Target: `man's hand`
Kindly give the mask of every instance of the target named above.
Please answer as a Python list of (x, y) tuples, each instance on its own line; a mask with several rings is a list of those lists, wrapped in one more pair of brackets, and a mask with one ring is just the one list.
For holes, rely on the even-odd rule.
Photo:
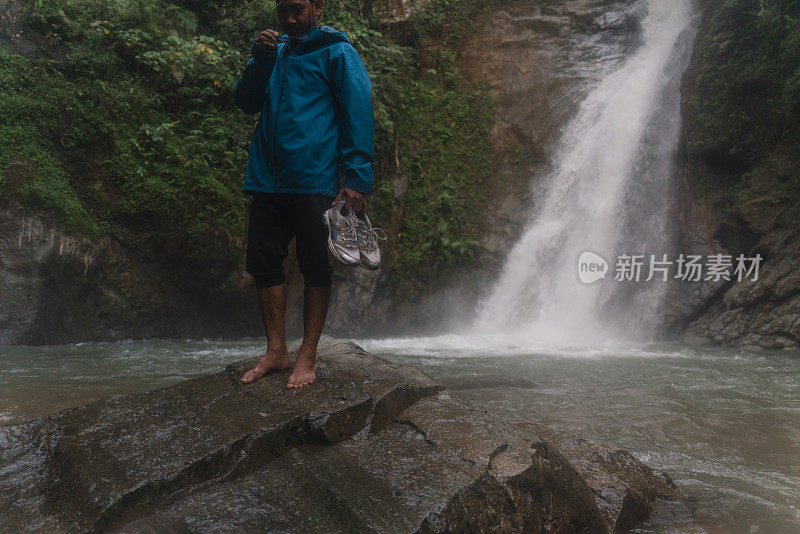
[(344, 198), (345, 200), (345, 209), (347, 210), (352, 206), (357, 213), (363, 213), (366, 209), (367, 205), (366, 198), (362, 193), (354, 190), (343, 187), (336, 198), (333, 202), (332, 205), (336, 204)]
[(268, 29), (263, 31), (257, 35), (254, 41), (255, 45), (263, 50), (271, 52), (277, 49), (277, 38), (280, 34), (276, 31), (271, 29)]

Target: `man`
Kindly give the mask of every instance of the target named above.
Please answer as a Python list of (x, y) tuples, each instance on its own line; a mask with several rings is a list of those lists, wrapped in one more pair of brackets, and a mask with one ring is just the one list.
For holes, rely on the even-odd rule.
[(267, 336), (267, 350), (256, 366), (243, 375), (241, 382), (249, 383), (270, 371), (288, 369), (290, 365), (285, 338), (285, 313), (286, 297), (283, 267), (290, 240), (295, 237), (299, 267), (304, 278), (304, 337), (286, 388), (299, 388), (314, 381), (316, 350), (329, 307), (332, 270), (328, 261), (328, 232), (323, 219), (323, 211), (342, 200), (358, 212), (364, 212), (373, 181), (374, 125), (371, 84), (362, 60), (344, 33), (327, 26), (317, 26), (322, 10), (322, 0), (282, 0), (276, 4), (276, 13), (286, 36), (269, 29), (259, 33), (252, 45), (252, 55), (234, 89), (234, 103), (246, 113), (260, 115), (250, 146), (243, 191), (253, 196), (249, 219), (246, 267), (255, 280), (261, 313)]

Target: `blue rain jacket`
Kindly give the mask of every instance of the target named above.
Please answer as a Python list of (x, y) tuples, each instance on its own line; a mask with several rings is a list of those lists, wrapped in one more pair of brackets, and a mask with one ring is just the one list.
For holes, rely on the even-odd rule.
[(374, 150), (374, 119), (372, 103), (372, 86), (363, 62), (345, 34), (327, 26), (312, 27), (307, 37), (296, 45), (280, 41), (275, 51), (269, 52), (252, 45), (253, 57), (248, 60), (243, 75), (236, 83), (234, 90), (234, 103), (247, 114), (261, 113), (249, 147), (249, 158), (242, 190), (250, 195), (255, 191), (271, 193), (320, 193), (336, 196), (342, 186), (367, 194), (371, 192), (373, 180)]

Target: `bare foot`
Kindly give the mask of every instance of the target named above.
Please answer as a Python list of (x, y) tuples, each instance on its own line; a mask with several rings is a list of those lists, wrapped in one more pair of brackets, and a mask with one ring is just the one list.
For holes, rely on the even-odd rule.
[(286, 388), (295, 389), (300, 388), (315, 381), (316, 377), (316, 369), (314, 365), (317, 353), (301, 348), (298, 354), (297, 361), (287, 383)]
[(244, 383), (249, 383), (261, 377), (269, 371), (278, 370), (284, 370), (289, 368), (291, 364), (287, 351), (285, 349), (280, 352), (268, 352), (262, 356), (260, 360), (253, 368), (246, 372), (240, 380)]

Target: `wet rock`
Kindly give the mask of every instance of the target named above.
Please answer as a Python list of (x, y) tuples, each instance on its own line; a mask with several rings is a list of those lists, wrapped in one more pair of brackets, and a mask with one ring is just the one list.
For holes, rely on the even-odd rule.
[(256, 360), (231, 365), (222, 372), (142, 394), (116, 396), (49, 416), (23, 427), (0, 428), (5, 444), (2, 455), (3, 469), (0, 475), (0, 506), (4, 511), (5, 526), (14, 531), (40, 526), (43, 520), (64, 530), (104, 530), (125, 524), (201, 487), (250, 472), (304, 443), (336, 443), (367, 427), (377, 429), (417, 398), (437, 392), (441, 387), (414, 368), (396, 365), (365, 354), (357, 346), (328, 339), (320, 348), (318, 385), (295, 392), (284, 388), (289, 371), (275, 373), (252, 384), (241, 384), (238, 379)]
[(591, 488), (594, 498), (606, 521), (610, 532), (626, 532), (640, 522), (647, 519), (657, 509), (682, 506), (683, 497), (667, 474), (659, 475), (626, 451), (618, 448), (590, 441), (558, 431), (537, 423), (517, 423), (522, 428), (531, 429), (539, 434), (552, 446), (559, 450)]
[(37, 313), (36, 307), (30, 304), (39, 301), (43, 292), (43, 278), (40, 274), (40, 265), (58, 244), (46, 239), (31, 239), (32, 235), (39, 236), (42, 232), (42, 224), (36, 224), (32, 221), (27, 224), (14, 225), (11, 212), (4, 210), (0, 213), (0, 346), (16, 342), (30, 327), (35, 321)]
[[(493, 483), (499, 485), (511, 501), (503, 516), (511, 530), (530, 532), (602, 532), (606, 528), (585, 483), (558, 450), (542, 440), (536, 432), (524, 432), (491, 413), (480, 404), (450, 392), (443, 392), (435, 396), (422, 400), (406, 410), (397, 417), (398, 422), (409, 424), (423, 435), (426, 441), (456, 456), (459, 460), (481, 468)], [(441, 522), (447, 515), (436, 518)]]
[(238, 379), (256, 360), (238, 362), (215, 374), (141, 394), (116, 396), (0, 430), (0, 502), (5, 528), (12, 531), (229, 532), (257, 531), (306, 532), (432, 532), (499, 531), (603, 533), (647, 518), (653, 498), (676, 495), (668, 484), (623, 451), (556, 436), (544, 426), (515, 426), (489, 412), (483, 405), (447, 391), (415, 368), (386, 362), (353, 344), (325, 337), (320, 344), (317, 382), (298, 391), (284, 388), (289, 371), (273, 373), (247, 386)]
[[(691, 62), (682, 80), (682, 168), (677, 180), (674, 225), (676, 249), (681, 252), (704, 255), (717, 254), (731, 255), (734, 260), (740, 253), (749, 259), (760, 253), (762, 260), (758, 280), (732, 280), (718, 283), (673, 281), (666, 294), (664, 330), (666, 337), (697, 345), (719, 345), (731, 347), (797, 350), (800, 346), (800, 255), (800, 236), (796, 221), (796, 195), (785, 188), (792, 178), (800, 175), (800, 159), (797, 154), (797, 141), (792, 137), (750, 147), (724, 135), (710, 145), (703, 140), (702, 127), (715, 119), (697, 111), (708, 105), (708, 95), (702, 88), (717, 86), (715, 76), (723, 76), (724, 69), (716, 69), (716, 75), (707, 76), (709, 53), (721, 37), (731, 38), (731, 27), (716, 17), (723, 11), (723, 3), (715, 0), (700, 2), (701, 17)], [(752, 101), (730, 102), (732, 109), (749, 109), (764, 97), (754, 95)], [(726, 184), (737, 184), (733, 186), (708, 187), (712, 176), (725, 176)], [(737, 128), (730, 125), (723, 130), (733, 132)], [(738, 159), (749, 152), (750, 157)]]
[(750, 259), (758, 254), (762, 257), (756, 281), (753, 274), (739, 280), (731, 273), (731, 280), (687, 282), (672, 282), (665, 300), (667, 335), (694, 345), (716, 345), (757, 349), (772, 349), (795, 350), (800, 348), (800, 273), (797, 259), (800, 255), (800, 234), (793, 230), (777, 230), (764, 235), (755, 246), (745, 251), (729, 250), (714, 242), (693, 252), (697, 254), (724, 254), (732, 256), (733, 266), (739, 253)]
[[(379, 270), (371, 271), (360, 268), (347, 266), (337, 262), (334, 267), (337, 278), (332, 288), (331, 304), (328, 314), (330, 319), (325, 326), (332, 332), (352, 332), (356, 324), (358, 330), (363, 331), (365, 325), (374, 319), (374, 314), (380, 314), (379, 307), (382, 303), (374, 301), (379, 280), (385, 280), (385, 274)], [(302, 279), (298, 272), (296, 287), (291, 297), (295, 300), (293, 310), (296, 315), (295, 324), (302, 324), (302, 302), (303, 294)]]
[[(224, 233), (206, 236), (191, 245), (217, 251), (215, 260), (210, 260), (191, 277), (158, 269), (143, 243), (135, 244), (118, 235), (108, 235), (96, 241), (68, 231), (46, 216), (29, 216), (13, 198), (0, 201), (0, 346), (14, 344), (58, 344), (89, 340), (113, 340), (139, 338), (240, 336), (263, 334), (251, 277), (232, 268), (230, 236)], [(159, 238), (140, 236), (142, 240)], [(175, 246), (181, 247), (176, 235)]]
[(331, 447), (305, 444), (241, 479), (202, 491), (152, 516), (140, 520), (123, 531), (134, 533), (150, 532), (165, 528), (172, 531), (290, 530), (308, 532), (340, 532), (357, 531), (408, 532), (520, 531), (533, 532), (604, 532), (605, 525), (584, 482), (559, 453), (531, 433), (524, 434), (471, 401), (446, 392), (421, 400), (397, 416), (396, 421), (377, 432), (366, 432)]

